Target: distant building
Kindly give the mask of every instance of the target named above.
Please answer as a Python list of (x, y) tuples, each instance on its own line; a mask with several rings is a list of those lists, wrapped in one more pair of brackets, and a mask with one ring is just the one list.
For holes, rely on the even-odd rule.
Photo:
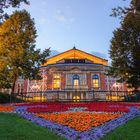
[[(99, 91), (114, 90), (122, 91), (126, 90), (126, 88), (125, 84), (121, 83), (116, 83), (116, 79), (106, 76), (105, 74), (108, 69), (108, 60), (103, 59), (99, 57), (93, 55), (77, 49), (74, 46), (74, 48), (65, 52), (59, 54), (55, 56), (48, 58), (45, 63), (41, 66), (40, 71), (41, 77), (42, 75), (42, 80), (32, 80), (32, 81), (19, 79), (16, 84), (15, 89), (15, 93), (26, 92), (28, 95), (33, 96), (37, 95), (36, 96), (40, 93), (45, 94), (46, 98), (49, 99), (56, 99), (59, 95), (59, 99), (90, 99), (94, 98), (93, 91)], [(99, 98), (103, 95), (101, 93), (97, 93), (101, 95), (96, 94)]]

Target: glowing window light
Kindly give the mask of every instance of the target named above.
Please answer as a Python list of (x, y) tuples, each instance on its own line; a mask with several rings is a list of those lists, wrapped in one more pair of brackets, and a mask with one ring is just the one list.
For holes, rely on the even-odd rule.
[(79, 78), (80, 80), (79, 75), (74, 75), (73, 78), (73, 84), (75, 88), (79, 86)]
[(74, 96), (73, 99), (74, 102), (79, 102), (80, 101), (80, 97), (78, 96)]
[(54, 74), (53, 85), (54, 90), (55, 89), (59, 89), (60, 87), (61, 82), (60, 81), (60, 74)]
[(99, 88), (99, 77), (96, 73), (95, 75), (93, 75), (92, 79), (92, 83), (94, 88)]

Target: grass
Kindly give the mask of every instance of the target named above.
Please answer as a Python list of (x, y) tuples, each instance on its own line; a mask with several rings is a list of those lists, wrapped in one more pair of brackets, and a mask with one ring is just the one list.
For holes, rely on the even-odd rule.
[(139, 140), (140, 138), (140, 117), (138, 117), (130, 121), (126, 124), (125, 125), (121, 126), (116, 129), (111, 133), (110, 133), (103, 138), (101, 139), (104, 140)]
[(0, 113), (0, 140), (64, 140), (66, 139), (59, 136), (58, 136), (51, 131), (38, 125), (33, 123), (29, 121), (19, 117), (18, 115), (10, 113)]
[[(64, 140), (66, 139), (59, 136), (58, 136), (51, 131), (46, 128), (36, 125), (36, 124), (24, 119), (19, 117), (18, 115), (10, 113), (0, 113), (0, 140), (39, 140)], [(130, 121), (126, 124), (122, 126), (119, 127), (109, 134), (103, 138), (101, 139), (104, 140), (139, 140), (140, 136), (140, 117), (138, 117)]]

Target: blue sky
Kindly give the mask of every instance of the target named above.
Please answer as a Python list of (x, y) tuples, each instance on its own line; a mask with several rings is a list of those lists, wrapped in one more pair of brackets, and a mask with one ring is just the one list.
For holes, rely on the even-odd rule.
[(23, 5), (22, 8), (26, 9), (30, 12), (31, 16), (35, 21), (38, 36), (36, 42), (37, 48), (45, 49), (51, 47), (52, 50), (56, 50), (60, 52), (62, 52), (72, 48), (75, 45), (79, 49), (103, 57), (107, 59), (109, 58), (108, 52), (112, 35), (113, 30), (119, 27), (119, 19), (108, 16), (111, 14), (111, 9), (118, 6), (127, 6), (131, 0), (122, 1), (124, 0), (30, 0), (30, 6)]

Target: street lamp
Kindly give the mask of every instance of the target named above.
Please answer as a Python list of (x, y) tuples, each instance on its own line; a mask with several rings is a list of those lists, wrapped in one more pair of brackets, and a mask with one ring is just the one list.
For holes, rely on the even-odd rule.
[(117, 99), (118, 102), (118, 90), (120, 86), (120, 84), (116, 82), (113, 84), (113, 88), (114, 86), (116, 91), (117, 89), (117, 95), (116, 93)]
[[(41, 88), (41, 86), (37, 84), (33, 85), (32, 86), (33, 91), (37, 92), (38, 93), (38, 90), (39, 92)], [(37, 95), (37, 96), (34, 96), (34, 92), (33, 94), (33, 98), (35, 98), (35, 100), (39, 100), (38, 99), (38, 94)], [(41, 101), (41, 97), (40, 95), (40, 99)]]

